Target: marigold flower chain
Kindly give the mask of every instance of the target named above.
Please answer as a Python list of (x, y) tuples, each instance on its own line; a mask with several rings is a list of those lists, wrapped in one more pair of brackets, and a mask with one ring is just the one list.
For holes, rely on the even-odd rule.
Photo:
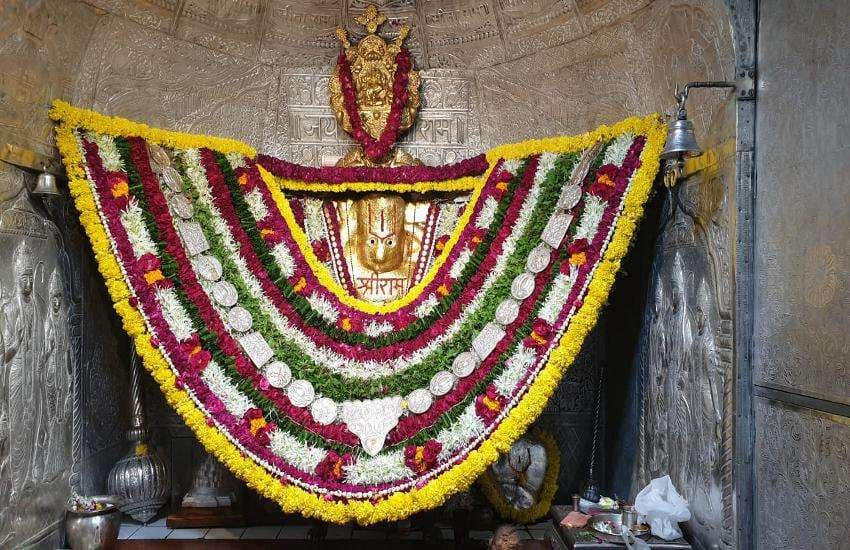
[[(665, 132), (658, 118), (632, 119), (579, 136), (529, 141), (495, 148), (484, 156), (449, 167), (349, 171), (300, 167), (269, 157), (260, 167), (252, 149), (238, 142), (164, 131), (55, 102), (50, 116), (59, 121), (56, 140), (68, 172), (70, 189), (114, 305), (143, 362), (171, 404), (209, 452), (261, 494), (279, 503), (282, 509), (337, 522), (370, 523), (395, 520), (438, 505), (476, 480), (535, 421), (594, 324), (628, 246), (656, 173)], [(321, 268), (325, 246), (306, 238), (296, 219), (306, 213), (290, 205), (282, 190), (321, 191), (471, 191), (471, 197), (452, 234), (438, 242), (439, 255), (421, 281), (398, 303), (376, 305), (354, 299)], [(606, 144), (581, 187), (581, 196), (561, 246), (549, 251), (548, 263), (538, 272), (540, 235), (579, 155), (600, 139)], [(367, 454), (348, 404), (401, 399), (404, 408), (376, 454)], [(554, 494), (557, 457), (545, 435), (538, 435), (552, 460), (535, 507), (519, 513), (500, 499), (489, 476), (483, 478), (485, 492), (500, 512), (522, 522), (538, 516)], [(510, 297), (521, 296), (515, 311), (501, 309), (502, 331), (480, 362), (456, 361)], [(151, 168), (156, 147), (165, 147), (184, 184)], [(256, 356), (258, 340), (269, 346), (271, 359)], [(387, 369), (393, 374), (370, 377), (369, 368)], [(392, 334), (374, 331), (386, 321)], [(355, 366), (363, 378), (346, 378)], [(424, 409), (421, 391), (430, 397)]]

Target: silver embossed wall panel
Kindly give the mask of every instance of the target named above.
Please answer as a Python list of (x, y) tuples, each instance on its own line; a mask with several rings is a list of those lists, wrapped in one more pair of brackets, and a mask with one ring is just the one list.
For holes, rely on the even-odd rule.
[(850, 498), (850, 424), (847, 420), (763, 399), (755, 399), (756, 441), (756, 482), (758, 548), (765, 550), (796, 549), (844, 549), (850, 545), (850, 527), (846, 504)]
[(693, 516), (686, 528), (701, 548), (734, 548), (733, 466), (733, 396), (732, 269), (730, 253), (733, 249), (730, 228), (735, 211), (734, 183), (734, 104), (728, 104), (724, 116), (718, 116), (703, 146), (712, 146), (718, 160), (682, 182), (665, 203), (661, 232), (654, 251), (653, 266), (642, 334), (635, 363), (642, 383), (643, 396), (638, 435), (635, 483), (631, 490), (636, 493), (653, 478), (669, 474), (674, 484), (688, 499)]
[[(808, 2), (781, 0), (761, 3), (759, 38), (759, 92), (756, 169), (759, 176), (755, 206), (755, 293), (753, 369), (757, 392), (766, 396), (755, 400), (756, 440), (755, 455), (757, 536), (760, 548), (846, 548), (850, 543), (850, 510), (846, 505), (848, 493), (848, 471), (850, 383), (850, 342), (846, 320), (850, 297), (850, 227), (847, 216), (850, 209), (850, 187), (846, 184), (850, 166), (850, 145), (846, 139), (850, 125), (846, 99), (850, 76), (850, 34), (847, 30), (850, 8), (848, 2), (820, 0)], [(835, 408), (843, 417), (792, 407), (771, 397), (801, 400), (816, 408)]]
[(850, 186), (846, 183), (850, 168), (850, 146), (846, 94), (850, 81), (850, 37), (845, 24), (850, 18), (850, 3), (823, 1), (808, 2), (780, 1), (776, 7), (761, 13), (760, 74), (757, 169), (760, 181), (756, 207), (756, 242), (755, 275), (757, 283), (754, 362), (757, 382), (790, 387), (850, 405), (850, 341), (847, 337), (847, 313), (850, 306), (850, 228), (846, 217), (850, 207)]
[(72, 344), (69, 324), (70, 270), (58, 229), (29, 198), (27, 191), (21, 191), (17, 196), (0, 204), (0, 334), (2, 338), (0, 349), (0, 547), (8, 548), (34, 543), (53, 530), (62, 518), (62, 507), (70, 493), (73, 399)]

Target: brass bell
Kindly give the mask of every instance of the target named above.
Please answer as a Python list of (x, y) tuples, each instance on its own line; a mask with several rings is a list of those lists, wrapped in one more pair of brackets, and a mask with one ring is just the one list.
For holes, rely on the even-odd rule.
[(661, 159), (680, 159), (688, 157), (700, 156), (703, 152), (697, 142), (694, 132), (693, 122), (688, 119), (684, 108), (679, 108), (677, 119), (668, 123), (668, 133), (666, 142), (663, 150), (661, 154)]
[(52, 174), (46, 171), (46, 167), (42, 166), (42, 171), (38, 176), (34, 187), (32, 191), (32, 195), (43, 196), (57, 196), (61, 195), (60, 191), (57, 184), (56, 177)]

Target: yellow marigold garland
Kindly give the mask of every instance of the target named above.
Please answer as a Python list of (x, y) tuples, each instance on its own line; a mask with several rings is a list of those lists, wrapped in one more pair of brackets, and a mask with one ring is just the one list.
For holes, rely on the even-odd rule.
[(441, 505), (450, 496), (469, 487), (500, 454), (506, 452), (542, 411), (566, 370), (575, 359), (587, 334), (595, 324), (628, 247), (653, 183), (665, 137), (664, 127), (657, 114), (642, 119), (630, 118), (612, 127), (604, 127), (582, 136), (535, 140), (499, 147), (488, 152), (488, 160), (499, 158), (520, 158), (542, 152), (568, 152), (585, 148), (596, 140), (625, 132), (647, 135), (648, 139), (642, 155), (642, 166), (634, 176), (612, 238), (589, 286), (586, 297), (547, 363), (530, 386), (527, 393), (488, 438), (461, 463), (439, 475), (422, 487), (391, 495), (374, 503), (367, 501), (332, 502), (292, 485), (284, 484), (246, 456), (223, 434), (207, 423), (204, 415), (186, 391), (175, 387), (176, 379), (160, 349), (154, 347), (141, 314), (127, 300), (131, 295), (99, 215), (73, 132), (75, 127), (116, 136), (139, 135), (159, 144), (181, 148), (208, 147), (224, 152), (237, 152), (253, 157), (253, 150), (236, 141), (152, 129), (144, 125), (75, 108), (62, 101), (55, 101), (49, 115), (60, 123), (56, 129), (56, 141), (68, 174), (70, 192), (80, 213), (81, 222), (92, 244), (98, 267), (106, 282), (114, 307), (145, 366), (159, 385), (168, 402), (182, 418), (205, 448), (232, 472), (260, 494), (278, 503), (285, 513), (296, 512), (334, 523), (353, 521), (363, 525), (402, 519), (414, 513)]
[(502, 491), (498, 485), (491, 469), (487, 469), (478, 480), (483, 492), (501, 518), (521, 523), (531, 523), (548, 514), (551, 505), (557, 488), (557, 483), (560, 467), (560, 453), (556, 441), (548, 432), (538, 428), (533, 428), (532, 433), (544, 446), (548, 462), (540, 492), (534, 505), (527, 509), (519, 509), (509, 504), (506, 500)]

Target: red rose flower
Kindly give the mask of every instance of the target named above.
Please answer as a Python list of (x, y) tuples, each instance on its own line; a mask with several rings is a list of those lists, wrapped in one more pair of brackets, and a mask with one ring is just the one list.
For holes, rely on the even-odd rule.
[(531, 334), (525, 339), (524, 344), (528, 347), (541, 347), (547, 344), (552, 331), (552, 327), (549, 323), (542, 319), (539, 318), (534, 321)]
[(203, 371), (212, 359), (211, 353), (202, 347), (198, 333), (193, 333), (190, 338), (181, 343), (181, 347), (187, 355), (189, 363), (187, 368), (196, 373)]
[(487, 235), (487, 230), (483, 228), (475, 228), (472, 232), (472, 236), (468, 244), (468, 249), (474, 249), (478, 244), (482, 243), (485, 239)]
[(342, 480), (345, 474), (344, 467), (353, 463), (353, 457), (349, 452), (341, 456), (332, 450), (327, 453), (324, 459), (317, 464), (315, 471), (317, 476), (328, 481), (338, 482)]
[(148, 286), (155, 288), (169, 288), (173, 286), (173, 282), (165, 277), (161, 270), (161, 264), (158, 257), (151, 253), (146, 253), (139, 258), (138, 263), (143, 275), (145, 281)]
[(616, 196), (620, 187), (619, 174), (619, 170), (614, 164), (606, 164), (597, 171), (595, 180), (589, 189), (590, 193), (604, 200), (608, 201)]
[(436, 463), (439, 455), (442, 449), (442, 444), (435, 440), (428, 440), (423, 446), (411, 445), (405, 446), (404, 454), (405, 465), (413, 471), (417, 473), (422, 473), (432, 468)]
[(320, 262), (324, 263), (330, 260), (330, 248), (328, 243), (326, 239), (323, 238), (312, 241), (311, 246), (314, 253), (317, 258)]
[(440, 252), (443, 251), (447, 243), (451, 236), (447, 234), (439, 237), (435, 242), (435, 249)]
[(256, 442), (263, 446), (268, 445), (270, 440), (268, 433), (273, 429), (274, 425), (267, 422), (262, 411), (257, 408), (251, 408), (242, 416), (247, 430), (254, 438)]
[(478, 416), (488, 422), (492, 421), (496, 418), (503, 408), (505, 403), (505, 398), (498, 393), (495, 387), (491, 384), (487, 388), (485, 393), (476, 397), (475, 402), (475, 409)]
[(284, 240), (284, 233), (273, 221), (267, 218), (267, 219), (258, 221), (257, 226), (264, 241), (271, 246), (278, 244)]
[(443, 281), (438, 287), (436, 291), (439, 296), (442, 297), (447, 296), (451, 291), (452, 287), (456, 281), (450, 277), (446, 277)]
[(347, 332), (355, 331), (358, 332), (362, 331), (362, 320), (357, 317), (344, 316), (340, 316), (337, 324), (339, 328)]
[(113, 197), (115, 206), (119, 211), (124, 209), (129, 203), (130, 194), (129, 193), (129, 184), (126, 174), (119, 172), (108, 172), (106, 175), (107, 183), (110, 195)]

